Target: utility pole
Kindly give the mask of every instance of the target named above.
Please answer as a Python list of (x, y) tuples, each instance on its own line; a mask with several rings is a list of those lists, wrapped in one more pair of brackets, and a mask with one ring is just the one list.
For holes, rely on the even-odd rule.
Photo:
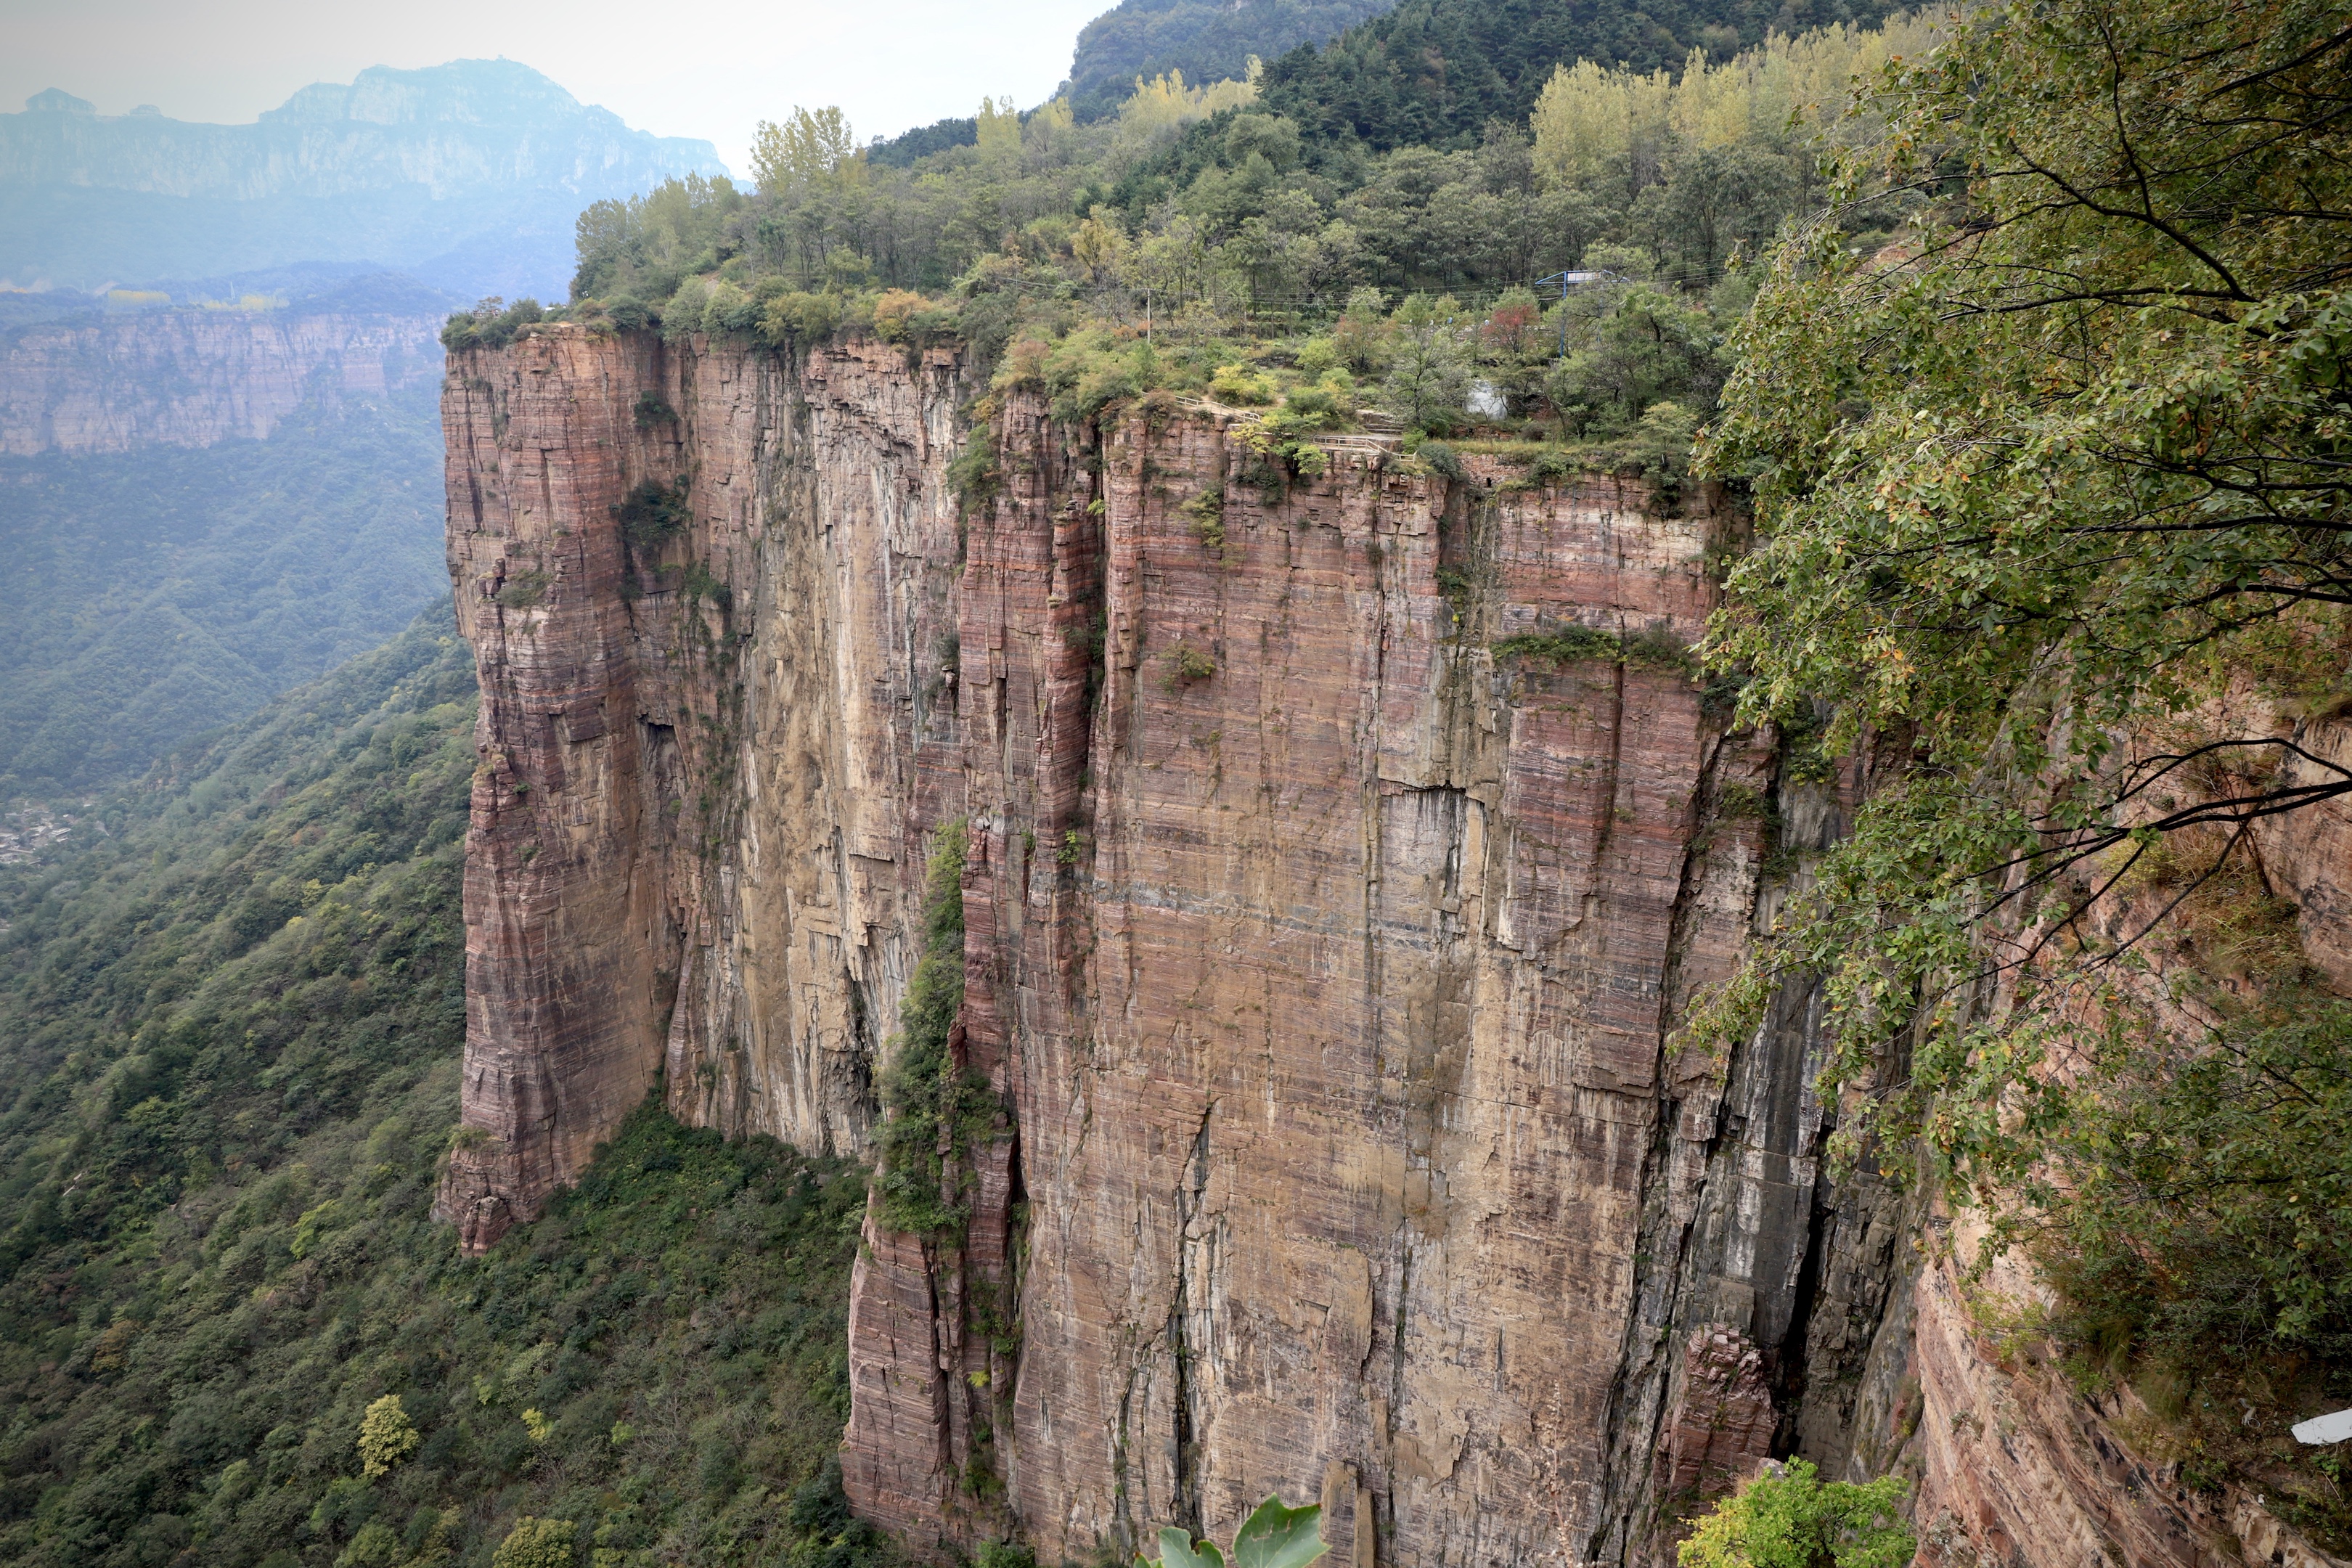
[[(1557, 286), (1559, 291), (1559, 301), (1563, 308), (1570, 297), (1571, 287), (1603, 282), (1626, 282), (1631, 280), (1622, 275), (1607, 270), (1564, 270), (1536, 281), (1533, 288), (1539, 290)], [(1567, 356), (1568, 321), (1563, 309), (1560, 320), (1560, 343), (1559, 357), (1563, 359)]]

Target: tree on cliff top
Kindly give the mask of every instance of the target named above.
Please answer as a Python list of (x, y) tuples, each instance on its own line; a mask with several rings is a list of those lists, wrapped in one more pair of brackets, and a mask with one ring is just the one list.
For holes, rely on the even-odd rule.
[[(867, 333), (914, 350), (953, 342), (981, 363), (1085, 359), (1086, 413), (1156, 390), (1201, 391), (1215, 367), (1240, 360), (1316, 384), (1336, 363), (1372, 378), (1384, 344), (1430, 345), (1409, 320), (1339, 349), (1337, 319), (1370, 297), (1381, 318), (1415, 294), (1444, 301), (1505, 408), (1486, 403), (1479, 421), (1591, 447), (1591, 465), (1625, 467), (1613, 447), (1659, 402), (1708, 412), (1724, 373), (1716, 349), (1754, 290), (1757, 256), (1789, 215), (1815, 204), (1819, 144), (1863, 127), (1838, 115), (1853, 69), (1924, 42), (1929, 27), (1915, 20), (1881, 32), (1832, 28), (1738, 54), (1737, 27), (1707, 32), (1708, 57), (1646, 47), (1642, 74), (1596, 63), (1557, 73), (1581, 22), (1509, 54), (1517, 106), (1435, 146), (1319, 142), (1313, 123), (1267, 109), (1256, 78), (1196, 85), (1176, 71), (1135, 83), (1108, 120), (1082, 123), (1059, 99), (1024, 117), (1006, 100), (982, 103), (965, 140), (922, 153), (856, 148), (836, 110), (801, 109), (762, 132), (759, 187), (749, 194), (683, 182), (635, 202), (602, 204), (583, 216), (570, 321), (631, 331), (658, 321), (667, 337), (747, 336), (793, 353), (841, 334)], [(1392, 409), (1416, 428), (1439, 429), (1468, 413), (1460, 394), (1472, 376), (1395, 380)], [(1582, 264), (1622, 279), (1538, 301), (1533, 279)], [(1449, 1), (1423, 18), (1486, 48), (1492, 28)], [(1625, 374), (1628, 349), (1664, 376), (1636, 398)], [(1400, 89), (1415, 102), (1464, 84), (1452, 77)], [(1486, 331), (1491, 311), (1522, 314), (1508, 331)], [(1544, 16), (1575, 22), (1582, 8), (1547, 3)], [(1418, 392), (1433, 384), (1452, 406), (1437, 411)]]
[[(1817, 917), (1782, 935), (1778, 955), (1799, 969), (1828, 969), (1849, 1075), (1924, 1002), (1920, 1091), (1958, 1087), (1973, 1057), (1946, 1057), (1938, 1044), (1967, 1026), (1973, 981), (2075, 946), (2086, 961), (2116, 956), (2079, 918), (2164, 832), (2219, 825), (2237, 843), (2255, 819), (2352, 791), (2351, 773), (2229, 713), (2188, 734), (2234, 673), (2252, 671), (2284, 700), (2332, 700), (2352, 634), (2352, 33), (2328, 4), (2075, 0), (1990, 11), (1890, 89), (1895, 110), (1878, 169), (1850, 162), (1843, 193), (1857, 205), (1927, 193), (1936, 205), (1888, 252), (1860, 258), (1824, 223), (1788, 246), (1734, 345), (1739, 363), (1705, 453), (1715, 470), (1755, 475), (1758, 546), (1734, 566), (1709, 657), (1748, 676), (1742, 710), (1809, 727), (1826, 704), (1831, 754), (1872, 736), (1916, 763), (1879, 789), (1827, 868)], [(1965, 1170), (2005, 1146), (1989, 1121), (1937, 1122), (1939, 1146)], [(1982, 951), (1986, 915), (2016, 912), (2009, 946)]]
[[(2116, 1325), (2080, 1335), (2085, 1377), (2157, 1352), (2192, 1370), (2243, 1366), (2249, 1400), (2278, 1404), (2348, 1388), (2352, 1165), (2326, 1083), (2352, 1063), (2352, 1020), (2314, 996), (2292, 926), (2252, 857), (2256, 824), (2352, 795), (2352, 775), (2309, 729), (2352, 700), (2352, 52), (2343, 6), (2320, 0), (2021, 0), (1975, 15), (1941, 52), (1889, 74), (1885, 139), (1839, 173), (1844, 211), (1909, 223), (1876, 255), (1848, 248), (1855, 220), (1819, 225), (1785, 246), (1733, 348), (1739, 363), (1702, 454), (1717, 473), (1753, 479), (1757, 543), (1735, 566), (1706, 654), (1746, 682), (1742, 711), (1781, 722), (1791, 779), (1842, 777), (1862, 795), (1853, 827), (1739, 981), (1694, 1029), (1718, 1043), (1748, 1028), (1781, 977), (1823, 975), (1846, 1156), (1873, 1131), (1921, 1135), (1957, 1197), (1998, 1200), (1999, 1238), (2056, 1226), (2078, 1317)], [(2303, 1468), (2300, 1494), (2341, 1529), (2341, 1497), (2287, 1446), (2275, 1462)], [(2250, 1381), (2291, 1362), (2315, 1379), (2302, 1394)], [(2186, 1061), (2169, 1047), (2193, 1016), (2208, 1031)], [(2309, 1160), (2272, 1156), (2315, 1139)]]

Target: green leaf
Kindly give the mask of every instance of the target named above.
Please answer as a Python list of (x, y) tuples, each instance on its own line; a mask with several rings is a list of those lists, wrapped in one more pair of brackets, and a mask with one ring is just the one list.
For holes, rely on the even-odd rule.
[[(1170, 1525), (1160, 1531), (1160, 1556), (1158, 1568), (1224, 1568), (1223, 1555), (1214, 1542), (1204, 1539), (1195, 1543), (1187, 1530)], [(1147, 1564), (1148, 1561), (1139, 1554), (1138, 1564)]]
[(1250, 1516), (1234, 1540), (1234, 1568), (1305, 1568), (1324, 1554), (1328, 1549), (1320, 1535), (1320, 1506), (1287, 1509), (1277, 1496), (1270, 1496)]

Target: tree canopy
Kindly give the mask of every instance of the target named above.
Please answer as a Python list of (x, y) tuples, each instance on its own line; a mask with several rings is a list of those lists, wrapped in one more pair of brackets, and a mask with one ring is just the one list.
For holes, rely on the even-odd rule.
[(1787, 242), (1729, 349), (1736, 363), (1700, 461), (1754, 488), (1755, 525), (1705, 651), (1750, 717), (1780, 725), (1784, 792), (1852, 812), (1851, 833), (1801, 873), (1759, 956), (1692, 1026), (1694, 1044), (1742, 1035), (1780, 985), (1822, 984), (1832, 1047), (1823, 1082), (1843, 1155), (1903, 1167), (1914, 1134), (1953, 1198), (1989, 1205), (1989, 1246), (2031, 1239), (2061, 1292), (2053, 1331), (2085, 1384), (2132, 1377), (2202, 1488), (2235, 1472), (2324, 1539), (2347, 1539), (2340, 1493), (2284, 1436), (2279, 1412), (2347, 1393), (2352, 1178), (2334, 1085), (2352, 1068), (2352, 1019), (2305, 956), (2260, 850), (2262, 826), (2352, 793), (2327, 724), (2352, 705), (2352, 32), (2337, 5), (2230, 0), (2020, 2), (1971, 15), (1937, 52), (1890, 63), (1874, 105), (1885, 132), (1842, 162), (1832, 216)]
[(1265, 89), (1267, 106), (1297, 121), (1312, 140), (1385, 150), (1413, 144), (1453, 146), (1475, 144), (1490, 121), (1523, 121), (1554, 68), (1583, 60), (1644, 72), (1679, 67), (1692, 49), (1702, 48), (1719, 60), (1763, 41), (1769, 29), (1791, 32), (1844, 22), (1876, 23), (1894, 8), (1879, 0), (1806, 0), (1766, 8), (1748, 0), (1655, 0), (1638, 7), (1580, 0), (1406, 0), (1394, 10), (1344, 34), (1319, 51), (1305, 47), (1268, 63)]

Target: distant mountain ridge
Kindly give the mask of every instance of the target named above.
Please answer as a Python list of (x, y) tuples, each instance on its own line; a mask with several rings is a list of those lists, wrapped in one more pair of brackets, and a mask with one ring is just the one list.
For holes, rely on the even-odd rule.
[(675, 174), (727, 173), (710, 142), (635, 131), (606, 109), (581, 103), (555, 81), (514, 60), (460, 60), (416, 70), (369, 68), (349, 84), (313, 83), (247, 126), (182, 122), (152, 111), (109, 117), (58, 89), (34, 96), (24, 113), (0, 115), (0, 278), (74, 288), (254, 269), (305, 261), (373, 262), (462, 293), (558, 291), (569, 268), (573, 216), (592, 200), (640, 192)]
[(332, 409), (377, 400), (397, 389), (438, 384), (443, 363), (436, 331), (451, 310), (466, 302), (394, 274), (316, 282), (299, 293), (284, 286), (236, 293), (224, 288), (175, 289), (176, 308), (150, 303), (128, 309), (94, 300), (83, 310), (18, 326), (0, 321), (0, 453), (12, 457), (126, 451), (149, 443), (197, 448), (232, 438), (263, 439), (308, 404)]

